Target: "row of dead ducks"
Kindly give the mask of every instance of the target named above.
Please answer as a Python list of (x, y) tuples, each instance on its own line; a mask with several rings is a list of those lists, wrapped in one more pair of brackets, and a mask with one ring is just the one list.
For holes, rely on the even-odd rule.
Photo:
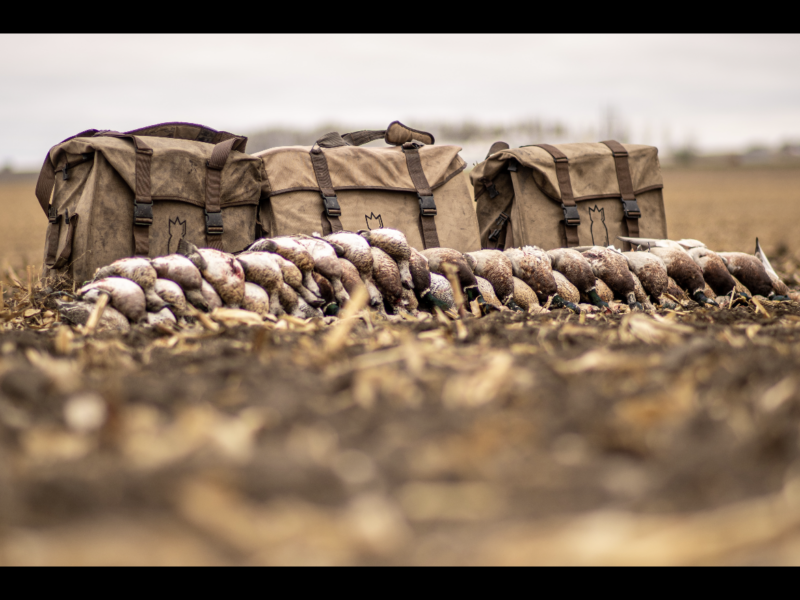
[(622, 252), (610, 246), (545, 251), (535, 246), (463, 253), (445, 247), (418, 251), (410, 247), (401, 231), (385, 228), (370, 231), (334, 233), (326, 237), (298, 236), (259, 239), (238, 256), (181, 241), (177, 254), (154, 258), (124, 258), (98, 270), (93, 281), (79, 289), (74, 302), (58, 302), (62, 315), (72, 323), (84, 324), (101, 294), (109, 296), (110, 306), (102, 316), (106, 328), (126, 330), (130, 323), (173, 324), (196, 313), (192, 307), (206, 312), (222, 306), (247, 309), (263, 316), (289, 314), (300, 318), (334, 316), (359, 286), (365, 287), (371, 307), (390, 314), (457, 308), (451, 281), (456, 281), (467, 301), (477, 301), (483, 312), (494, 309), (531, 310), (536, 306), (563, 307), (576, 311), (608, 310), (615, 297), (636, 311), (691, 298), (700, 304), (717, 304), (713, 298), (733, 300), (736, 295), (746, 297), (755, 294), (772, 299), (784, 299), (791, 293), (774, 272), (759, 246), (755, 256), (742, 253), (715, 253), (696, 240), (669, 241), (638, 238), (623, 238), (644, 251)]

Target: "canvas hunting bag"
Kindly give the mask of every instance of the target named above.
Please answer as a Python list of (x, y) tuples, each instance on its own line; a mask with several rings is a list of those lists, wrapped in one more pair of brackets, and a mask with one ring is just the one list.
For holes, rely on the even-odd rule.
[[(380, 131), (360, 131), (343, 135), (336, 133), (326, 134), (311, 147), (283, 147), (270, 149), (256, 154), (263, 161), (266, 179), (259, 220), (265, 235), (272, 236), (294, 234), (328, 233), (345, 230), (352, 231), (385, 227), (398, 229), (405, 234), (410, 245), (419, 250), (435, 247), (449, 247), (464, 252), (480, 249), (478, 224), (464, 171), (466, 163), (459, 155), (461, 148), (454, 146), (435, 146), (432, 134), (411, 129), (394, 121), (388, 129)], [(390, 147), (360, 147), (376, 139), (384, 139)]]
[(66, 275), (79, 283), (92, 277), (96, 269), (121, 258), (136, 255), (153, 257), (174, 253), (183, 238), (197, 245), (232, 251), (242, 250), (254, 240), (263, 169), (260, 160), (244, 153), (247, 138), (199, 125), (184, 123), (165, 123), (127, 132), (87, 130), (51, 148), (42, 167), (36, 189), (36, 196), (48, 218), (43, 276)]
[(616, 236), (667, 238), (662, 190), (663, 184), (656, 148), (651, 146), (623, 144), (612, 140), (600, 143), (582, 143), (554, 145), (542, 144), (511, 149), (502, 141), (493, 145), (486, 160), (475, 167), (471, 174), (476, 200), (482, 247), (502, 249), (521, 245), (536, 245), (545, 249), (596, 245), (628, 248)]

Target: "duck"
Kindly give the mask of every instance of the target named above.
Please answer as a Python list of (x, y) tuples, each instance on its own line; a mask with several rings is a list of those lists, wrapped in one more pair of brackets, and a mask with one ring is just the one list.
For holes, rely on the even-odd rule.
[(360, 230), (358, 233), (367, 240), (371, 246), (379, 248), (391, 257), (397, 263), (401, 277), (403, 287), (407, 289), (413, 289), (413, 282), (409, 264), (411, 249), (404, 234), (400, 230), (389, 228), (380, 228), (372, 230)]
[(258, 284), (249, 281), (245, 281), (245, 290), (241, 306), (242, 309), (254, 312), (264, 318), (267, 314), (271, 314), (270, 305), (271, 298), (266, 290)]
[(293, 288), (284, 282), (281, 287), (279, 295), (281, 304), (286, 313), (297, 318), (302, 318), (323, 317), (322, 313), (318, 308), (312, 307), (301, 297), (297, 294)]
[(239, 308), (244, 295), (245, 274), (241, 264), (233, 255), (211, 248), (199, 248), (182, 238), (178, 246), (178, 253), (182, 254), (191, 260), (200, 271), (203, 277), (214, 289), (226, 307)]
[(553, 270), (553, 274), (558, 290), (558, 296), (563, 299), (565, 303), (576, 305), (580, 302), (580, 294), (577, 287), (563, 274), (559, 271)]
[(771, 265), (766, 255), (760, 245), (758, 237), (756, 241), (755, 255), (762, 264), (772, 283), (773, 290), (775, 294), (774, 299), (777, 297), (780, 299), (797, 299), (797, 293), (791, 291), (789, 287), (781, 280)]
[(514, 277), (514, 298), (517, 305), (525, 312), (531, 312), (534, 307), (539, 307), (540, 305), (537, 296), (530, 286), (517, 277)]
[(637, 302), (642, 305), (643, 309), (646, 311), (652, 311), (654, 308), (650, 301), (648, 293), (645, 290), (641, 282), (634, 272), (630, 272), (634, 282), (634, 292)]
[(611, 289), (613, 293), (627, 303), (631, 310), (640, 310), (644, 307), (636, 299), (635, 283), (627, 261), (620, 251), (613, 247), (591, 246), (582, 251), (583, 256), (588, 260), (596, 277), (601, 280)]
[[(414, 248), (410, 246), (409, 265), (413, 287), (413, 291), (421, 308), (429, 310), (436, 305), (436, 299), (431, 293), (431, 273), (427, 258)], [(440, 306), (443, 310), (447, 307)]]
[(338, 258), (342, 271), (342, 283), (351, 298), (359, 287), (366, 289), (366, 287), (357, 269), (351, 262), (344, 258)]
[(486, 279), (476, 275), (476, 279), (478, 283), (478, 288), (482, 296), (487, 304), (498, 310), (508, 310), (507, 306), (504, 306), (497, 296), (491, 283)]
[(147, 312), (147, 324), (151, 326), (164, 326), (171, 328), (177, 325), (177, 320), (173, 312), (166, 306), (157, 312)]
[(576, 287), (581, 297), (586, 297), (590, 303), (602, 309), (607, 309), (609, 305), (598, 294), (596, 287), (596, 278), (589, 263), (581, 253), (571, 248), (556, 248), (546, 252), (550, 256), (553, 270), (562, 274), (572, 285)]
[(668, 277), (667, 289), (665, 293), (668, 294), (680, 302), (686, 302), (690, 299), (686, 292), (678, 285), (672, 277)]
[[(629, 269), (636, 278), (646, 294), (649, 296), (653, 303), (660, 304), (663, 293), (667, 290), (668, 284), (668, 275), (666, 266), (661, 258), (649, 252), (643, 251), (627, 251), (622, 253), (628, 264)], [(637, 296), (637, 301), (640, 301)]]
[(395, 314), (398, 308), (402, 308), (403, 292), (403, 287), (399, 268), (396, 262), (385, 252), (374, 245), (371, 249), (373, 260), (373, 279), (383, 298), (384, 306), (387, 312), (391, 314)]
[(503, 252), (511, 261), (513, 274), (527, 284), (536, 294), (540, 304), (545, 305), (552, 296), (550, 303), (554, 308), (565, 307), (579, 313), (577, 306), (567, 302), (558, 295), (558, 287), (553, 274), (551, 256), (537, 246), (525, 246), (521, 248), (508, 248)]
[(157, 274), (149, 259), (142, 257), (132, 257), (117, 260), (97, 270), (94, 275), (94, 280), (102, 279), (108, 277), (120, 277), (129, 279), (141, 287), (145, 294), (148, 311), (158, 311), (166, 306), (165, 302), (155, 293), (154, 286), (157, 278)]
[(267, 292), (270, 304), (270, 313), (277, 317), (283, 315), (284, 311), (280, 302), (280, 290), (286, 278), (277, 259), (289, 264), (296, 273), (295, 283), (301, 285), (302, 277), (298, 268), (278, 255), (266, 252), (246, 252), (238, 255), (237, 259), (244, 270), (246, 282), (257, 284)]
[(608, 286), (605, 282), (600, 279), (596, 279), (596, 289), (599, 297), (610, 306), (610, 304), (614, 299), (614, 293)]
[(155, 270), (158, 278), (160, 279), (173, 281), (181, 287), (187, 301), (197, 308), (204, 311), (208, 309), (202, 294), (202, 276), (198, 268), (185, 256), (178, 254), (173, 254), (165, 256), (158, 257), (151, 260), (151, 264)]
[(502, 304), (513, 310), (522, 310), (514, 301), (513, 265), (510, 258), (500, 250), (486, 249), (463, 254), (474, 274), (488, 280)]
[(696, 240), (681, 240), (677, 242), (671, 240), (647, 238), (634, 238), (618, 236), (620, 240), (629, 242), (632, 246), (637, 245), (649, 248), (649, 252), (661, 258), (666, 266), (668, 275), (699, 304), (718, 305), (715, 301), (707, 297), (704, 291), (706, 285), (702, 271), (688, 253), (687, 249), (698, 247), (704, 247), (703, 243)]
[[(431, 273), (431, 285), (433, 286), (433, 277), (434, 273), (446, 278), (447, 274), (445, 270), (445, 265), (453, 265), (456, 269), (456, 276), (462, 288), (462, 292), (466, 298), (468, 303), (481, 298), (478, 286), (476, 276), (462, 253), (452, 249), (446, 248), (430, 248), (422, 251), (421, 254), (427, 259), (429, 268)], [(431, 291), (435, 299), (440, 297), (434, 291), (432, 286)]]
[(154, 290), (166, 304), (176, 317), (184, 317), (189, 316), (189, 312), (185, 295), (183, 289), (174, 281), (166, 279), (158, 278), (155, 283)]
[(402, 305), (406, 311), (415, 316), (418, 315), (419, 309), (419, 302), (413, 290), (409, 289), (403, 288), (403, 292)]
[[(75, 325), (85, 325), (94, 308), (94, 304), (86, 301), (66, 301), (56, 300), (56, 304), (60, 315), (63, 319)], [(112, 306), (106, 306), (101, 316), (96, 329), (97, 332), (108, 331), (126, 334), (131, 330), (130, 323), (126, 317)]]
[(302, 272), (302, 283), (313, 295), (319, 298), (319, 291), (311, 274), (315, 266), (314, 260), (311, 254), (305, 247), (292, 237), (284, 236), (270, 238), (264, 238), (257, 240), (246, 249), (246, 251), (254, 252), (270, 252), (281, 256), (287, 260), (291, 261)]
[(370, 246), (366, 239), (357, 233), (341, 231), (327, 235), (323, 239), (334, 243), (344, 251), (342, 257), (350, 262), (357, 270), (368, 292), (370, 306), (374, 308), (382, 307), (383, 299), (373, 280), (373, 261)]
[[(338, 300), (335, 294), (333, 284), (325, 277), (316, 271), (312, 274), (320, 290), (320, 294), (324, 303), (320, 308), (325, 316), (337, 316), (339, 311), (339, 305)], [(341, 286), (341, 265), (339, 265), (339, 271), (340, 275), (339, 280)], [(348, 293), (345, 303), (350, 298)], [(336, 260), (339, 260), (337, 256)]]
[(207, 280), (203, 279), (201, 287), (201, 292), (207, 307), (208, 312), (212, 312), (214, 309), (223, 307), (223, 302), (219, 295), (211, 284)]
[[(432, 270), (431, 275), (431, 283), (430, 292), (435, 300), (435, 306), (445, 311), (455, 308), (455, 301), (453, 291), (448, 279), (444, 276)], [(478, 284), (476, 280), (474, 284), (477, 291)]]
[[(736, 291), (736, 285), (731, 274), (728, 269), (725, 259), (717, 253), (703, 246), (697, 246), (688, 250), (688, 254), (700, 268), (704, 279), (713, 292), (717, 296), (726, 296)], [(706, 295), (710, 295), (705, 290)]]
[[(338, 260), (340, 254), (344, 254), (344, 250), (341, 246), (318, 237), (312, 237), (302, 236), (295, 239), (308, 250), (314, 261), (316, 272), (324, 277), (332, 287), (337, 305), (343, 305), (349, 300), (349, 296), (341, 281), (341, 266)], [(317, 277), (313, 278), (317, 283)], [(324, 295), (320, 294), (324, 301)]]
[(776, 294), (773, 288), (773, 282), (764, 265), (758, 257), (740, 252), (720, 252), (719, 256), (723, 259), (730, 274), (737, 278), (752, 294), (757, 295), (773, 300), (785, 300), (789, 298)]
[(141, 287), (130, 279), (118, 277), (107, 277), (89, 283), (78, 290), (77, 294), (80, 299), (94, 304), (101, 294), (108, 294), (110, 298), (110, 304), (131, 322), (136, 324), (146, 322), (147, 316), (145, 294)]

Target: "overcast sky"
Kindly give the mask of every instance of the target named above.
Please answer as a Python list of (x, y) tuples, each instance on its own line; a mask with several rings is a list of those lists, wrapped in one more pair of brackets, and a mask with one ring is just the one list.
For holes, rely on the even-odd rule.
[(510, 123), (521, 120), (561, 121), (574, 131), (599, 131), (603, 113), (611, 106), (627, 126), (631, 142), (681, 145), (689, 141), (702, 150), (740, 149), (755, 143), (774, 144), (800, 140), (800, 36), (248, 36), (48, 36), (0, 35), (0, 165), (38, 169), (50, 145), (87, 128), (124, 130), (166, 121), (189, 121), (244, 134), (268, 125), (311, 126), (326, 122), (344, 123), (357, 128), (382, 128), (396, 118), (412, 126), (416, 120), (474, 121)]

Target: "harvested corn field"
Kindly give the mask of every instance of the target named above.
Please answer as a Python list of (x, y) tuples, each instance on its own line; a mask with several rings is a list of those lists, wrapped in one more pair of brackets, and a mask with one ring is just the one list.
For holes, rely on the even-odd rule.
[[(186, 329), (133, 327), (129, 333), (94, 332), (64, 324), (36, 273), (10, 261), (3, 278), (3, 329), (0, 335), (0, 564), (797, 564), (800, 553), (800, 378), (800, 305), (756, 299), (724, 310), (688, 302), (672, 311), (576, 314), (561, 308), (543, 314), (503, 311), (479, 318), (442, 314), (389, 319), (354, 302), (337, 320), (286, 316), (265, 321), (224, 309)], [(779, 275), (797, 292), (800, 262), (786, 249), (779, 256), (766, 231), (761, 238)], [(753, 251), (751, 240), (739, 247), (714, 244), (717, 249)], [(703, 237), (671, 226), (672, 237)]]

